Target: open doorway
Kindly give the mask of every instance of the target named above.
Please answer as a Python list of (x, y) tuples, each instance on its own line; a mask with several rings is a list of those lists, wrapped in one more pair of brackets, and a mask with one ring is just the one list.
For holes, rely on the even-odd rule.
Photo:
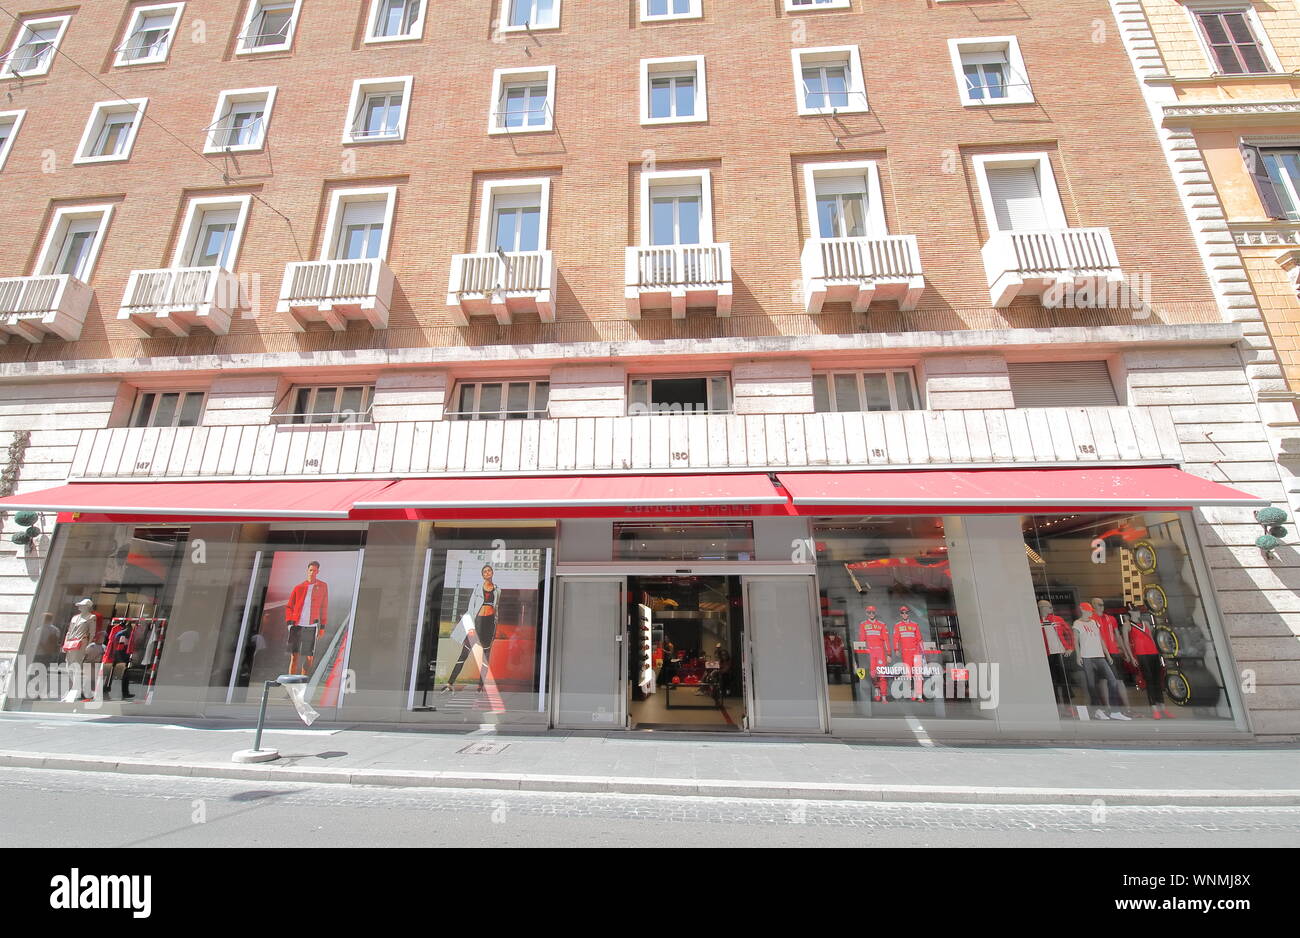
[(632, 576), (628, 578), (629, 649), (628, 663), (629, 725), (633, 728), (739, 731), (745, 727), (745, 697), (743, 655), (743, 602), (739, 576)]

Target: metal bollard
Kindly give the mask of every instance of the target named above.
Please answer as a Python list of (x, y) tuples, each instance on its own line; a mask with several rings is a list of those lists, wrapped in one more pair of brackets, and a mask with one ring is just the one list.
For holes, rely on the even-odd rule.
[(257, 762), (272, 761), (280, 757), (277, 750), (261, 750), (261, 743), (270, 689), (283, 685), (307, 683), (309, 679), (306, 675), (284, 674), (273, 680), (265, 681), (260, 706), (253, 749), (236, 752), (231, 759), (237, 762)]

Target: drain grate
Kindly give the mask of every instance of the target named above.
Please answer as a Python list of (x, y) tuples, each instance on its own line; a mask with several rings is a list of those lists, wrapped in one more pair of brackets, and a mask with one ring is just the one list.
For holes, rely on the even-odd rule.
[(477, 754), (492, 755), (502, 753), (510, 744), (494, 742), (476, 742), (468, 745), (459, 750), (458, 753), (463, 754)]

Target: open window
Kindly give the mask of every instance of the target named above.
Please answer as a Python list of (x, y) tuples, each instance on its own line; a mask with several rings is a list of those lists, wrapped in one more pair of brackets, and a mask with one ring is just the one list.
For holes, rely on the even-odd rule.
[(264, 146), (276, 92), (275, 87), (226, 90), (220, 93), (212, 121), (208, 129), (204, 151), (208, 153), (254, 151)]
[(501, 0), (501, 19), (500, 28), (501, 32), (530, 31), (559, 28), (561, 0)]
[(489, 128), (491, 134), (552, 131), (554, 122), (555, 66), (538, 68), (496, 69), (494, 73)]
[(351, 424), (372, 422), (373, 384), (354, 384), (348, 385), (297, 386), (291, 390), (289, 411), (280, 417), (280, 422), (295, 424)]
[(804, 166), (804, 182), (808, 217), (815, 238), (842, 238), (884, 236), (887, 232), (877, 166), (874, 161), (845, 161), (847, 162), (809, 164)]
[(1024, 231), (1067, 228), (1067, 223), (1048, 154), (1044, 153), (1015, 154), (974, 156), (973, 160), (985, 219), (990, 232)]
[(992, 106), (1006, 104), (1032, 103), (1034, 99), (1023, 58), (1015, 36), (949, 40), (950, 53), (958, 85), (960, 98), (964, 106)]
[(386, 259), (397, 190), (392, 187), (367, 189), (337, 190), (333, 192), (321, 255), (322, 260)]
[(218, 267), (228, 270), (234, 270), (251, 202), (250, 195), (241, 196), (195, 198), (190, 200), (173, 259), (172, 267)]
[(25, 115), (25, 110), (16, 110), (12, 111), (0, 111), (0, 170), (3, 170)]
[(79, 164), (126, 160), (130, 157), (136, 137), (143, 119), (148, 98), (102, 102), (95, 104), (82, 136), (74, 163)]
[(122, 43), (118, 46), (115, 66), (139, 65), (165, 62), (179, 25), (180, 18), (184, 7), (183, 3), (137, 6), (133, 11)]
[(1300, 221), (1300, 138), (1294, 143), (1288, 143), (1285, 138), (1275, 143), (1257, 145), (1243, 140), (1240, 148), (1247, 173), (1251, 176), (1266, 217), (1276, 220)]
[(70, 15), (24, 19), (20, 24), (13, 44), (0, 65), (0, 78), (43, 76), (49, 72), (61, 41), (71, 19)]
[(548, 178), (501, 181), (491, 181), (484, 184), (478, 243), (479, 253), (501, 251), (508, 253), (543, 251), (547, 249), (547, 231), (550, 183)]
[(641, 236), (643, 244), (649, 246), (706, 244), (713, 242), (713, 225), (711, 211), (711, 182), (709, 170), (690, 171), (665, 171), (642, 174)]
[(354, 82), (349, 108), (349, 118), (342, 139), (345, 144), (404, 140), (412, 81), (412, 76), (364, 80)]
[(285, 51), (291, 48), (301, 6), (301, 0), (249, 0), (235, 52), (241, 55), (281, 51)]
[(729, 380), (726, 375), (700, 376), (633, 377), (629, 380), (628, 393), (628, 416), (664, 414), (729, 414), (732, 409)]
[(700, 18), (702, 14), (702, 0), (640, 0), (640, 18), (642, 22), (654, 22), (667, 20)]
[(641, 59), (641, 121), (642, 125), (700, 122), (707, 121), (707, 100), (704, 56)]
[(423, 34), (425, 15), (425, 0), (371, 0), (371, 9), (367, 30), (366, 42), (371, 43), (420, 39)]
[(67, 275), (83, 282), (89, 281), (104, 240), (113, 209), (113, 205), (88, 205), (56, 209), (37, 264), (37, 275)]
[(868, 112), (869, 108), (858, 47), (854, 45), (791, 50), (797, 101), (797, 110), (800, 115), (825, 115)]

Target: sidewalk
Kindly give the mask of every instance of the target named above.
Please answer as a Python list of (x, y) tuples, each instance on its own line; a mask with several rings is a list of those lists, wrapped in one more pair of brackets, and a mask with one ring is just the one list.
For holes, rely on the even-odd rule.
[(149, 721), (112, 717), (81, 718), (7, 713), (0, 716), (0, 766), (319, 783), (801, 799), (1006, 804), (1210, 805), (1221, 806), (1300, 805), (1300, 747), (1216, 746), (1070, 748), (1039, 746), (922, 746), (819, 739), (622, 734), (530, 734), (516, 732), (415, 730), (393, 726), (306, 728), (284, 724), (266, 730), (262, 747), (279, 749), (282, 759), (261, 765), (234, 765), (231, 753), (252, 746), (252, 730), (215, 721)]

